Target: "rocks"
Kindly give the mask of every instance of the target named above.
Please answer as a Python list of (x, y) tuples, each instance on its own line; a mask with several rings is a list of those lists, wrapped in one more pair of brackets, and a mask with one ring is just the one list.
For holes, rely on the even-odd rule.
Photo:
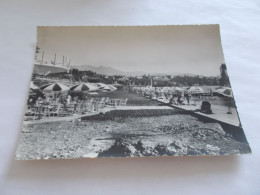
[(130, 156), (160, 156), (171, 155), (169, 156), (176, 155), (187, 155), (187, 145), (186, 145), (180, 142), (182, 141), (177, 140), (177, 141), (170, 144), (164, 143), (166, 144), (148, 145), (145, 146), (141, 139), (137, 143), (133, 144), (128, 141), (120, 139), (117, 139), (114, 144), (109, 149), (99, 153), (99, 157)]
[(217, 126), (212, 128), (206, 127), (199, 127), (193, 130), (192, 136), (198, 140), (213, 140), (226, 139), (224, 138), (228, 139), (228, 137), (231, 137), (226, 134), (220, 126)]
[(208, 144), (207, 143), (206, 148), (209, 150), (214, 151), (218, 151), (221, 149), (219, 147)]
[(186, 155), (187, 153), (187, 144), (184, 144), (186, 143), (179, 140), (176, 140), (176, 141), (170, 144), (170, 146), (174, 147), (176, 150), (176, 154), (179, 155)]
[[(117, 156), (161, 156), (168, 155), (172, 156), (185, 155), (209, 155), (226, 154), (232, 152), (235, 154), (241, 151), (248, 151), (248, 145), (246, 142), (242, 148), (242, 143), (235, 140), (231, 135), (224, 132), (221, 126), (217, 123), (203, 123), (193, 116), (187, 115), (174, 114), (172, 110), (171, 111), (165, 110), (161, 117), (161, 111), (148, 111), (132, 112), (130, 117), (127, 117), (128, 112), (119, 112), (115, 115), (107, 113), (102, 116), (104, 120), (96, 120), (96, 118), (90, 118), (85, 121), (75, 121), (74, 123), (67, 121), (35, 125), (29, 125), (24, 127), (26, 131), (31, 133), (21, 133), (21, 143), (17, 150), (16, 159), (33, 159), (70, 158), (77, 158)], [(148, 117), (140, 117), (143, 114)], [(107, 138), (101, 140), (95, 138)], [(94, 144), (91, 140), (95, 140)]]
[(106, 126), (104, 130), (104, 132), (112, 132), (112, 131), (111, 127), (107, 126)]
[(170, 145), (167, 147), (168, 154), (171, 155), (176, 155), (178, 152), (178, 150), (174, 147)]
[(203, 155), (209, 155), (209, 153), (206, 149), (202, 147), (188, 146), (187, 149), (187, 155), (190, 155), (188, 156), (193, 155), (193, 156), (196, 155), (194, 156)]
[(219, 155), (220, 148), (218, 146), (214, 146), (209, 144), (206, 145), (207, 150), (210, 155)]
[(183, 143), (181, 141), (177, 140), (170, 145), (173, 146), (177, 149), (179, 149), (183, 148)]
[(90, 152), (90, 153), (82, 155), (81, 157), (84, 158), (94, 158), (98, 156), (98, 153), (96, 153)]
[(98, 157), (125, 157), (130, 156), (132, 151), (129, 148), (127, 143), (122, 139), (118, 138), (120, 139), (116, 139), (115, 142), (111, 147), (104, 151), (100, 153), (99, 153)]
[(139, 151), (142, 155), (144, 153), (145, 149), (144, 144), (143, 146), (142, 140), (140, 140), (135, 144), (133, 144), (133, 145), (137, 151)]
[(201, 151), (199, 150), (201, 149), (197, 149), (197, 148), (192, 146), (188, 146), (187, 149), (187, 155), (202, 155)]
[(154, 149), (154, 152), (161, 156), (168, 155), (169, 155), (168, 152), (167, 147), (166, 146), (162, 144), (158, 144)]

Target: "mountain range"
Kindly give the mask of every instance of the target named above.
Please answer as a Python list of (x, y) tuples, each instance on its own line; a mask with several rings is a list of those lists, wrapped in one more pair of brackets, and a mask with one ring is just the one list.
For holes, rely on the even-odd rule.
[(100, 74), (112, 76), (113, 75), (118, 75), (135, 76), (140, 76), (146, 74), (148, 74), (147, 73), (139, 71), (127, 72), (123, 71), (107, 66), (97, 66), (87, 65), (84, 65), (80, 66), (73, 66), (73, 68), (76, 68), (80, 70), (89, 70), (97, 73)]
[(86, 65), (83, 65), (79, 66), (73, 66), (73, 68), (76, 68), (82, 71), (86, 71), (88, 70), (98, 73), (96, 74), (101, 74), (111, 76), (116, 75), (133, 76), (141, 76), (146, 74), (155, 75), (167, 75), (178, 76), (204, 76), (202, 75), (193, 74), (187, 73), (167, 73), (169, 74), (163, 73), (152, 73), (140, 71), (134, 71), (130, 72), (122, 71), (112, 67), (106, 66), (100, 66)]

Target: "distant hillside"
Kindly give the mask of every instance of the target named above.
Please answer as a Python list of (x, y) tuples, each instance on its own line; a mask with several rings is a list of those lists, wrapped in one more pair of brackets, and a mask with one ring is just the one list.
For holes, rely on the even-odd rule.
[(153, 75), (157, 75), (164, 76), (162, 75), (180, 76), (189, 76), (193, 77), (198, 76), (203, 77), (203, 75), (200, 75), (188, 73), (152, 73), (139, 71), (127, 72), (123, 71), (107, 66), (97, 66), (87, 65), (83, 65), (81, 66), (73, 66), (73, 67), (83, 71), (84, 70), (88, 70), (98, 73), (96, 74), (110, 75), (108, 76), (117, 75), (134, 76), (141, 76), (147, 74)]
[(131, 76), (129, 75), (134, 76), (140, 76), (146, 73), (144, 72), (135, 71), (133, 72), (126, 72), (107, 66), (97, 66), (87, 65), (84, 65), (80, 66), (74, 66), (74, 68), (76, 68), (80, 70), (90, 70), (99, 74), (110, 75), (110, 76), (113, 75), (122, 75)]
[(120, 74), (118, 75), (124, 74), (124, 72), (111, 67), (105, 66), (100, 66), (96, 67), (98, 66), (87, 65), (83, 65), (81, 66), (77, 66), (73, 67), (76, 68), (80, 70), (89, 70), (95, 72), (99, 74), (110, 75), (115, 75)]

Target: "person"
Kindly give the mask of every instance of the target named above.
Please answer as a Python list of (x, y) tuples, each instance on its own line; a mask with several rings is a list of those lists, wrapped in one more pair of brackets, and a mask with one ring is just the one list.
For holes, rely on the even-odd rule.
[(78, 97), (76, 95), (73, 99), (74, 109), (74, 113), (76, 111), (78, 104)]
[(186, 91), (184, 93), (184, 99), (188, 100), (187, 99), (187, 97), (188, 95)]
[(191, 94), (192, 93), (188, 92), (188, 97), (187, 102), (188, 100), (188, 105), (190, 105), (190, 103), (192, 96), (191, 98)]
[(156, 89), (155, 93), (156, 101), (158, 99), (159, 93)]
[(36, 101), (36, 104), (37, 106), (42, 104), (43, 102), (42, 96), (41, 98), (40, 95)]
[(190, 105), (190, 97), (188, 92), (185, 92), (184, 96), (186, 99), (188, 105)]
[(56, 104), (58, 104), (60, 101), (60, 96), (59, 98), (56, 94), (55, 103)]
[(60, 97), (60, 102), (63, 106), (66, 111), (67, 109), (66, 101), (62, 95)]
[(182, 94), (180, 93), (179, 92), (177, 96), (178, 100), (177, 98), (178, 105), (182, 105), (183, 101), (182, 98)]
[(27, 103), (28, 106), (33, 106), (33, 98), (30, 98), (29, 96)]
[(233, 100), (231, 98), (227, 98), (227, 108), (228, 106), (227, 114), (232, 114), (232, 109), (231, 108), (234, 104)]
[(71, 96), (69, 94), (67, 97), (67, 104), (69, 105), (71, 101)]
[(52, 103), (53, 101), (53, 97), (50, 93), (49, 98), (49, 102)]
[(80, 110), (81, 114), (84, 114), (86, 112), (86, 108), (87, 98), (88, 97), (84, 96), (82, 101), (80, 105)]
[(37, 100), (36, 99), (36, 104), (35, 104), (37, 109), (38, 115), (38, 119), (41, 119), (41, 114), (43, 107), (43, 101), (42, 97), (39, 96)]
[(50, 104), (50, 96), (48, 95), (46, 95), (45, 102), (45, 104), (48, 104), (46, 105)]
[(169, 103), (170, 104), (174, 104), (174, 99), (173, 94), (170, 98)]

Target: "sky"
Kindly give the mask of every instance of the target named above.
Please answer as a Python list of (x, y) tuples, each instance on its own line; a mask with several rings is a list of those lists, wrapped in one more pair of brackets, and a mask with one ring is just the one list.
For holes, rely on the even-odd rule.
[(219, 70), (220, 64), (225, 63), (222, 49), (219, 29), (219, 25), (177, 25), (173, 26), (138, 26), (88, 27), (38, 27), (37, 32), (37, 44), (44, 53), (44, 60), (49, 60), (54, 58), (54, 53), (57, 53), (57, 61), (62, 61), (62, 55), (71, 59), (71, 65), (80, 66), (80, 65), (107, 66), (115, 68), (119, 70), (128, 72), (139, 71), (150, 73), (165, 73), (170, 74), (179, 73), (196, 74), (208, 76), (216, 76), (220, 74)]

